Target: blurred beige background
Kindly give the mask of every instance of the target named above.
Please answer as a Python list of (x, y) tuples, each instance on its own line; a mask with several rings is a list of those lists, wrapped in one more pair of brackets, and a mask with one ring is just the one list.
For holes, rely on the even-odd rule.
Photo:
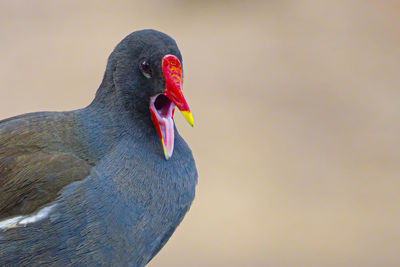
[(400, 266), (400, 21), (398, 1), (199, 1), (118, 1), (44, 0), (38, 1), (0, 0), (0, 118), (40, 110), (67, 110), (83, 107), (91, 101), (102, 78), (107, 57), (117, 43), (126, 35), (138, 29), (153, 28), (166, 32), (176, 39), (184, 57), (185, 79), (185, 93), (195, 117), (195, 128), (191, 129), (178, 113), (176, 120), (181, 133), (193, 149), (199, 172), (199, 183), (195, 202), (182, 224), (162, 251), (149, 265), (155, 266)]

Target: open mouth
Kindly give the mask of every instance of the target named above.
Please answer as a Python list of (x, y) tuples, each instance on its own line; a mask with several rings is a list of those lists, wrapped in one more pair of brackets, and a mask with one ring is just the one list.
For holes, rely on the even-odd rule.
[(165, 156), (167, 159), (171, 157), (173, 151), (174, 145), (174, 127), (173, 116), (175, 104), (171, 102), (169, 98), (163, 94), (158, 94), (150, 97), (150, 109), (152, 117), (153, 122), (156, 127), (157, 132), (162, 143)]
[(157, 112), (158, 116), (165, 118), (168, 117), (172, 117), (173, 110), (175, 106), (169, 99), (168, 97), (163, 94), (159, 94), (152, 97), (151, 98), (151, 104), (153, 104), (155, 109)]

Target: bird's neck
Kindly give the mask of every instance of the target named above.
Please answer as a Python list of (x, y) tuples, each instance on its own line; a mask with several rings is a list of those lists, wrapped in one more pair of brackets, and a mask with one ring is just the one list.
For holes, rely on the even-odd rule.
[[(113, 65), (111, 62), (107, 67), (105, 74), (101, 83), (92, 102), (87, 108), (88, 111), (95, 114), (100, 113), (106, 113), (116, 117), (120, 121), (143, 124), (148, 126), (152, 125), (151, 120), (151, 116), (149, 110), (149, 99), (143, 99), (134, 95), (135, 88), (128, 90), (119, 88), (114, 81), (114, 76)], [(132, 95), (128, 95), (130, 91)]]
[(112, 64), (109, 64), (101, 84), (92, 103), (85, 108), (78, 111), (78, 116), (82, 126), (87, 145), (91, 148), (91, 151), (97, 151), (93, 157), (100, 157), (121, 139), (127, 136), (130, 136), (135, 139), (151, 138), (154, 135), (156, 139), (156, 132), (152, 123), (148, 103), (142, 103), (139, 101), (135, 100), (133, 96), (129, 96), (122, 94), (115, 84), (113, 78)]
[(150, 117), (148, 122), (144, 119), (135, 117), (131, 112), (121, 112), (120, 110), (108, 109), (98, 105), (91, 105), (77, 112), (80, 123), (80, 133), (83, 144), (91, 154), (89, 157), (95, 160), (101, 158), (123, 139), (134, 139), (139, 141), (148, 138), (157, 138), (157, 134), (151, 121)]

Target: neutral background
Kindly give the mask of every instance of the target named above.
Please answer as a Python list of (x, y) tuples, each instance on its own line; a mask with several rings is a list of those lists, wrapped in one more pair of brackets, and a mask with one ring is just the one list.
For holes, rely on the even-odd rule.
[(67, 110), (83, 107), (91, 101), (102, 78), (107, 58), (115, 45), (130, 32), (145, 28), (153, 28), (166, 32), (177, 40), (184, 57), (185, 79), (185, 93), (195, 118), (195, 128), (191, 129), (177, 112), (176, 121), (181, 133), (192, 147), (199, 171), (197, 197), (189, 213), (170, 241), (149, 266), (400, 266), (400, 256), (400, 6), (399, 1), (208, 1), (159, 0), (133, 1), (44, 0), (38, 1), (0, 0), (0, 118), (38, 110)]

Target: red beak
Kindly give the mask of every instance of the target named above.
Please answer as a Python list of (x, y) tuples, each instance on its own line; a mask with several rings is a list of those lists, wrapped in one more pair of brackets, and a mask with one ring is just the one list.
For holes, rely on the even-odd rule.
[(163, 92), (164, 96), (165, 95), (176, 105), (190, 125), (193, 127), (194, 123), (193, 118), (188, 105), (183, 95), (182, 90), (182, 82), (183, 84), (182, 75), (182, 69), (181, 64), (178, 58), (172, 55), (165, 55), (162, 60), (162, 68), (166, 84), (166, 88)]
[[(166, 87), (162, 94), (159, 94), (151, 97), (150, 102), (150, 109), (152, 120), (162, 143), (165, 157), (168, 160), (172, 155), (174, 144), (174, 129), (173, 120), (174, 108), (176, 105), (190, 125), (193, 126), (193, 118), (188, 105), (182, 93), (182, 69), (180, 61), (176, 56), (170, 55), (165, 55), (162, 60), (162, 69), (165, 81)], [(168, 100), (164, 99), (168, 97)]]

